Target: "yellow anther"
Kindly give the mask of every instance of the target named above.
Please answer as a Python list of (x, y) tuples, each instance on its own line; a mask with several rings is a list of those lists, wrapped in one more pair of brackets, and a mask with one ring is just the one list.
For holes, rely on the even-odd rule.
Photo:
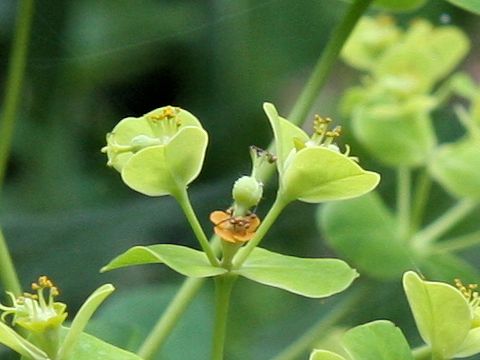
[(34, 283), (31, 284), (31, 286), (32, 290), (33, 290), (35, 291), (40, 289), (41, 288), (38, 284), (34, 282)]

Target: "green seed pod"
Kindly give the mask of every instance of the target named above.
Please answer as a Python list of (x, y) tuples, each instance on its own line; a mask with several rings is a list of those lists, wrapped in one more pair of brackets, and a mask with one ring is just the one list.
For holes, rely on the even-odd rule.
[(263, 194), (263, 184), (258, 181), (253, 177), (249, 176), (241, 176), (235, 183), (233, 187), (232, 194), (233, 198), (237, 205), (243, 208), (248, 209), (252, 207), (257, 205), (261, 199)]

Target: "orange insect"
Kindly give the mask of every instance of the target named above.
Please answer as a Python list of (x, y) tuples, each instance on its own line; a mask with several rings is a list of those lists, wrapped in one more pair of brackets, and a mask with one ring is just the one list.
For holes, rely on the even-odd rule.
[(213, 211), (210, 215), (210, 219), (214, 225), (214, 230), (215, 234), (225, 241), (233, 243), (243, 243), (252, 239), (256, 230), (260, 224), (260, 220), (255, 213), (251, 213), (244, 216), (233, 216), (233, 207), (225, 211)]

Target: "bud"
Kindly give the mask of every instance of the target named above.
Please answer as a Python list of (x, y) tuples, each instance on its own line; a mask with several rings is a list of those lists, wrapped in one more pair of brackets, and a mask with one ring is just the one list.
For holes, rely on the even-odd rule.
[(237, 205), (245, 209), (248, 209), (257, 205), (261, 199), (263, 194), (263, 184), (255, 179), (254, 177), (248, 176), (241, 176), (235, 183), (233, 187), (232, 194), (233, 198)]

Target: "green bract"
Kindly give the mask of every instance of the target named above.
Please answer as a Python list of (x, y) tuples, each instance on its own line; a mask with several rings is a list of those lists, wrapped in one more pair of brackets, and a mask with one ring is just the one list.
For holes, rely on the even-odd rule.
[[(272, 104), (265, 103), (264, 108), (274, 132), (277, 157), (277, 166), (280, 178), (279, 196), (287, 203), (296, 199), (311, 203), (352, 198), (366, 193), (377, 187), (380, 177), (377, 173), (366, 171), (360, 167), (354, 159), (340, 152), (338, 146), (332, 141), (335, 134), (330, 135), (325, 123), (317, 123), (316, 132), (311, 138), (302, 130), (285, 119), (280, 117)], [(318, 120), (326, 121), (328, 120), (319, 118)]]
[[(346, 332), (342, 340), (343, 347), (348, 354), (350, 360), (414, 360), (408, 344), (400, 329), (399, 329), (391, 322), (383, 320), (373, 322), (358, 326)], [(323, 350), (314, 350), (310, 356), (310, 360), (347, 360), (343, 357), (332, 352)]]
[(468, 39), (459, 29), (449, 26), (435, 28), (428, 22), (421, 20), (414, 22), (408, 30), (402, 33), (392, 20), (382, 17), (375, 19), (365, 18), (360, 23), (342, 54), (346, 62), (355, 67), (368, 72), (361, 86), (350, 89), (343, 98), (343, 110), (346, 116), (351, 117), (353, 133), (365, 147), (382, 162), (392, 166), (417, 166), (425, 163), (437, 143), (429, 114), (442, 99), (430, 94), (435, 85), (452, 71), (464, 57), (469, 48)]
[(480, 352), (480, 311), (477, 297), (472, 288), (462, 286), (458, 289), (448, 284), (422, 280), (415, 272), (406, 272), (403, 278), (403, 284), (417, 327), (422, 338), (431, 348), (433, 354), (439, 358), (446, 359), (471, 356)]
[(129, 117), (121, 120), (107, 136), (107, 146), (102, 149), (108, 156), (108, 165), (112, 166), (121, 173), (123, 181), (134, 190), (149, 196), (175, 195), (197, 177), (202, 167), (208, 140), (208, 135), (199, 122), (191, 113), (177, 107), (166, 106), (152, 111), (141, 117)]

